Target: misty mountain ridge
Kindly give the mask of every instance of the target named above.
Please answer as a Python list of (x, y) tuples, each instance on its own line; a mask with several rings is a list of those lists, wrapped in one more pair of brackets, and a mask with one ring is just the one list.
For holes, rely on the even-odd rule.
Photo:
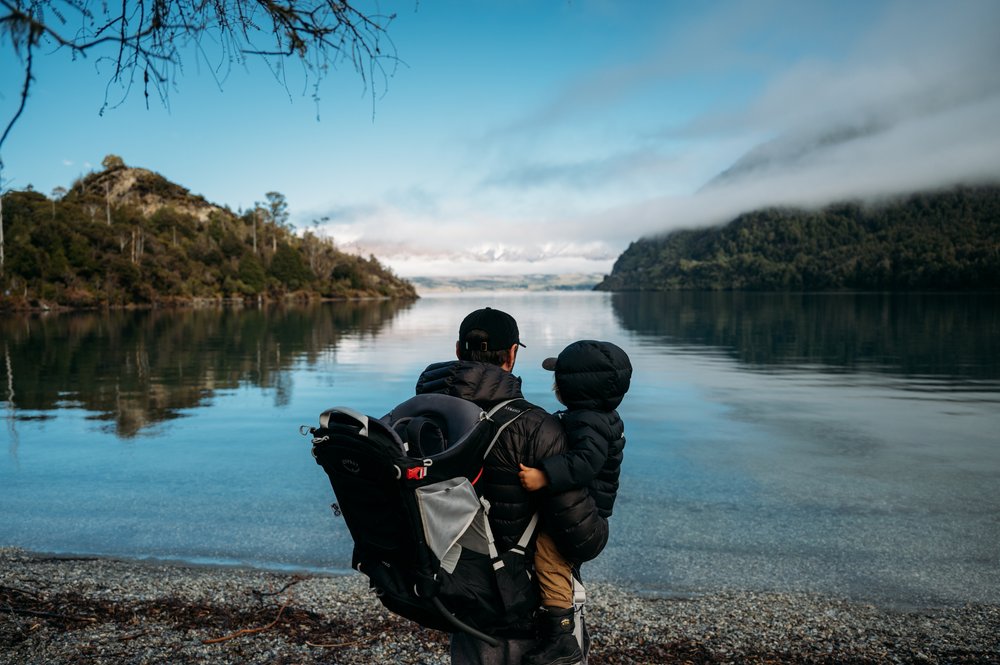
[(708, 290), (906, 290), (993, 290), (1000, 289), (1000, 184), (958, 187), (883, 200), (877, 203), (841, 202), (818, 209), (767, 208), (745, 213), (722, 226), (674, 231), (632, 242), (597, 289), (611, 291), (699, 289)]
[[(717, 188), (733, 186), (754, 194), (765, 184), (764, 195), (734, 214), (778, 203), (788, 195), (803, 203), (811, 190), (815, 190), (809, 205), (824, 205), (855, 198), (876, 198), (954, 186), (996, 182), (1000, 175), (995, 157), (995, 120), (1000, 98), (1000, 76), (995, 68), (984, 68), (973, 76), (960, 76), (946, 69), (937, 72), (938, 80), (931, 86), (915, 86), (910, 79), (895, 80), (883, 94), (855, 103), (845, 103), (852, 92), (848, 89), (839, 91), (848, 97), (839, 96), (835, 90), (818, 92), (818, 99), (801, 114), (787, 118), (783, 132), (755, 146), (699, 188), (698, 193), (714, 193)], [(786, 107), (777, 98), (760, 113), (782, 114)], [(968, 141), (957, 131), (964, 128), (967, 133), (978, 127), (984, 134), (976, 141)]]
[(473, 291), (591, 291), (605, 276), (598, 273), (583, 274), (573, 273), (567, 274), (489, 275), (470, 277), (409, 277), (420, 293), (449, 293)]
[(553, 259), (572, 258), (590, 261), (606, 261), (616, 258), (617, 252), (602, 242), (580, 243), (546, 243), (538, 245), (516, 245), (508, 243), (501, 243), (457, 249), (415, 249), (408, 245), (393, 241), (367, 239), (337, 243), (342, 250), (361, 255), (374, 254), (381, 257), (407, 260), (414, 259), (482, 264), (508, 264), (513, 263), (542, 264)]
[(698, 192), (703, 193), (719, 186), (732, 185), (769, 171), (778, 171), (797, 168), (813, 159), (821, 158), (825, 152), (852, 142), (871, 137), (885, 131), (890, 127), (887, 123), (873, 121), (853, 126), (848, 125), (810, 134), (779, 137), (758, 145), (747, 152), (729, 167), (708, 181)]

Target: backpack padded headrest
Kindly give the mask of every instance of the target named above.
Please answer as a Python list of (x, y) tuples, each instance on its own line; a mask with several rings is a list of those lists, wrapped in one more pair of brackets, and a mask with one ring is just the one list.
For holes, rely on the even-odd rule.
[(460, 442), (481, 420), (483, 412), (481, 408), (472, 402), (448, 395), (440, 394), (422, 394), (409, 399), (397, 406), (380, 420), (391, 428), (395, 422), (406, 419), (424, 418), (432, 422), (439, 428), (444, 440), (443, 447), (451, 447)]

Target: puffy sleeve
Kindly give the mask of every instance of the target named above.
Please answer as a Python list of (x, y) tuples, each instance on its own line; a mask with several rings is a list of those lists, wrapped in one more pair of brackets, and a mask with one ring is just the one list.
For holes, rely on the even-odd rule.
[[(578, 487), (560, 492), (546, 492), (541, 503), (542, 527), (553, 539), (558, 549), (567, 559), (578, 562), (588, 561), (599, 555), (608, 541), (608, 523), (599, 514), (596, 503), (586, 488)], [(565, 433), (557, 418), (550, 416), (542, 426), (537, 455), (543, 459), (551, 458), (566, 449)]]
[(545, 473), (549, 481), (549, 492), (561, 492), (573, 488), (588, 487), (602, 470), (608, 458), (610, 444), (606, 424), (598, 412), (587, 410), (575, 410), (564, 413), (562, 418), (567, 440), (568, 450), (564, 453), (544, 459), (538, 465)]

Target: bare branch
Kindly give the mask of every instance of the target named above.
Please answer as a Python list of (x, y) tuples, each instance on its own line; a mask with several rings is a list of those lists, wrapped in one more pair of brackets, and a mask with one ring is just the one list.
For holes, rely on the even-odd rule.
[[(34, 38), (29, 36), (26, 45), (27, 50), (24, 81), (17, 110), (7, 125), (0, 139), (0, 147), (2, 147), (14, 125), (22, 114), (26, 104), (31, 84), (33, 78), (32, 74)], [(3, 166), (2, 153), (0, 153), (0, 170)]]
[[(11, 41), (11, 46), (24, 63), (25, 79), (19, 107), (0, 138), (0, 149), (23, 111), (33, 78), (32, 66), (35, 48), (47, 44), (80, 55), (97, 54), (99, 62), (112, 62), (101, 113), (108, 108), (113, 86), (121, 86), (122, 96), (116, 105), (125, 101), (140, 75), (147, 105), (151, 86), (157, 90), (162, 102), (167, 105), (168, 91), (181, 68), (181, 49), (191, 45), (212, 67), (213, 75), (249, 57), (262, 58), (286, 89), (285, 63), (297, 59), (302, 65), (307, 84), (313, 80), (313, 100), (318, 100), (318, 83), (341, 61), (350, 62), (367, 89), (377, 75), (386, 81), (391, 74), (384, 65), (386, 59), (396, 65), (395, 47), (386, 32), (395, 15), (365, 14), (343, 0), (121, 0), (118, 5), (101, 0), (0, 0), (0, 29)], [(78, 12), (82, 20), (77, 23), (63, 13)], [(210, 51), (203, 48), (202, 39), (212, 40)], [(376, 92), (372, 85), (373, 104)], [(46, 19), (54, 16), (55, 24)]]

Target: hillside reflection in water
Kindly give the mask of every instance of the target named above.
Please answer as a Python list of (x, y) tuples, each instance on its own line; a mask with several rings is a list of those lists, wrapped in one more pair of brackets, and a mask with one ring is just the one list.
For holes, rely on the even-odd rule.
[(159, 423), (181, 416), (186, 410), (207, 405), (217, 391), (251, 385), (273, 393), (276, 406), (289, 403), (289, 369), (297, 362), (315, 363), (321, 356), (335, 351), (343, 334), (374, 336), (400, 311), (412, 305), (378, 300), (327, 305), (258, 308), (88, 312), (5, 318), (0, 324), (0, 350), (4, 357), (7, 404), (35, 419), (51, 417), (61, 408), (76, 407), (91, 412), (90, 418), (104, 422), (120, 438), (130, 438)]
[(748, 369), (792, 371), (796, 366), (833, 372), (868, 371), (911, 377), (923, 376), (958, 382), (1000, 381), (1000, 294), (881, 294), (864, 293), (800, 294), (731, 292), (670, 292), (666, 293), (623, 293), (612, 296), (613, 310), (622, 327), (646, 339), (697, 352), (711, 349), (739, 361)]

